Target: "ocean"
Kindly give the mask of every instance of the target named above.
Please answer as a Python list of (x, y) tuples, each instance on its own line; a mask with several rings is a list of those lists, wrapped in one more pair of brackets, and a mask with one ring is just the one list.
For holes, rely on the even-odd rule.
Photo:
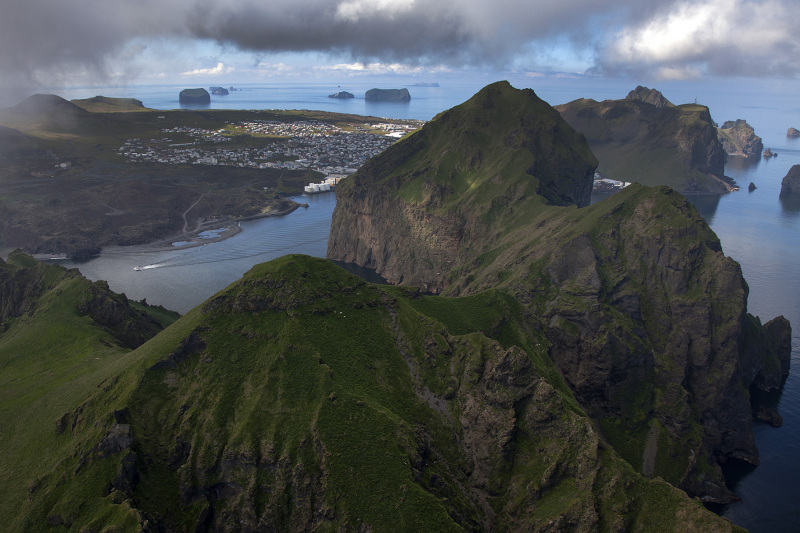
[[(691, 199), (719, 237), (725, 253), (740, 263), (750, 289), (748, 308), (764, 322), (781, 314), (793, 323), (792, 371), (777, 402), (785, 425), (777, 429), (758, 422), (753, 426), (762, 464), (754, 469), (732, 464), (727, 470), (734, 489), (742, 500), (716, 511), (753, 532), (800, 531), (800, 390), (800, 213), (800, 202), (779, 198), (780, 182), (793, 164), (800, 164), (800, 140), (785, 137), (788, 127), (800, 128), (800, 80), (717, 79), (700, 82), (667, 82), (652, 84), (675, 104), (697, 102), (708, 106), (716, 122), (744, 118), (779, 157), (748, 163), (733, 158), (726, 166), (726, 174), (737, 180), (742, 190), (716, 198)], [(132, 297), (185, 312), (239, 278), (252, 265), (289, 253), (303, 253), (324, 258), (335, 194), (331, 193), (302, 198), (310, 205), (287, 216), (243, 223), (243, 231), (231, 239), (188, 250), (136, 255), (103, 255), (88, 263), (75, 264), (89, 279), (106, 279), (112, 289)], [(416, 87), (409, 81), (410, 103), (366, 103), (362, 96), (368, 88), (400, 88), (403, 84), (346, 83), (316, 84), (232, 84), (237, 90), (226, 96), (212, 97), (211, 109), (313, 109), (394, 118), (427, 120), (470, 97), (489, 80), (442, 81), (439, 87)], [(548, 103), (556, 105), (584, 97), (598, 100), (622, 98), (642, 80), (552, 76), (534, 77), (518, 76), (508, 79), (516, 88), (530, 87)], [(52, 91), (67, 99), (101, 95), (141, 99), (145, 106), (157, 109), (177, 109), (180, 90), (191, 86), (163, 85), (116, 88), (89, 87)], [(349, 100), (330, 99), (327, 95), (343, 90), (351, 91), (357, 97)], [(140, 272), (132, 271), (136, 265), (155, 266)], [(750, 181), (758, 188), (748, 193)]]

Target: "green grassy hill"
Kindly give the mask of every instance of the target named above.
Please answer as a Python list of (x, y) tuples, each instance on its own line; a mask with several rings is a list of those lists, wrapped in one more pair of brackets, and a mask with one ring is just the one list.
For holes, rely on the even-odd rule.
[(124, 296), (113, 294), (103, 282), (91, 283), (76, 271), (42, 264), (23, 254), (13, 253), (0, 266), (0, 424), (3, 436), (0, 440), (0, 479), (0, 516), (5, 524), (23, 508), (36, 478), (45, 475), (73, 453), (73, 444), (67, 435), (75, 421), (73, 410), (79, 411), (89, 395), (108, 387), (130, 363), (129, 352), (177, 318), (177, 314), (162, 309), (131, 303)]
[(607, 446), (571, 395), (546, 353), (546, 340), (526, 326), (525, 309), (505, 292), (490, 291), (467, 298), (447, 299), (421, 296), (417, 291), (368, 284), (327, 261), (292, 255), (261, 265), (125, 358), (125, 368), (82, 400), (69, 405), (65, 432), (48, 436), (70, 451), (50, 458), (50, 473), (29, 478), (27, 503), (3, 515), (18, 530), (40, 529), (48, 523), (81, 530), (284, 530), (364, 530), (381, 531), (540, 530), (568, 527), (590, 530), (636, 530), (731, 531), (733, 527), (661, 480), (644, 480)]
[(97, 113), (141, 112), (144, 111), (155, 111), (151, 109), (144, 107), (143, 103), (139, 100), (131, 98), (114, 98), (99, 95), (91, 98), (70, 100), (72, 103), (90, 112)]

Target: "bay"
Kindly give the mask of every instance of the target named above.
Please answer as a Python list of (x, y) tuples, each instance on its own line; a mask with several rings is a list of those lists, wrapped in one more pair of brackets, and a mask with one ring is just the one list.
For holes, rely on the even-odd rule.
[[(750, 289), (748, 311), (766, 321), (780, 314), (793, 323), (792, 371), (777, 402), (785, 424), (777, 429), (758, 422), (753, 427), (762, 462), (758, 468), (730, 469), (732, 487), (743, 500), (718, 510), (724, 516), (755, 533), (773, 531), (800, 531), (800, 458), (800, 368), (800, 202), (779, 197), (780, 181), (793, 164), (800, 164), (800, 141), (786, 137), (787, 127), (800, 127), (800, 80), (711, 79), (702, 81), (660, 82), (655, 86), (676, 104), (695, 102), (707, 105), (718, 123), (739, 118), (746, 119), (779, 157), (749, 163), (731, 158), (725, 173), (737, 180), (742, 190), (716, 198), (699, 197), (691, 199), (721, 240), (724, 253), (739, 262)], [(172, 251), (140, 256), (103, 254), (97, 259), (76, 266), (90, 279), (106, 279), (113, 290), (185, 313), (239, 277), (253, 265), (290, 252), (324, 257), (335, 195), (331, 193), (302, 199), (310, 205), (285, 217), (242, 223), (243, 232), (231, 239), (186, 251)], [(370, 104), (363, 101), (363, 92), (372, 87), (390, 88), (404, 86), (400, 83), (245, 84), (226, 97), (212, 97), (211, 108), (272, 109), (313, 109), (398, 118), (428, 119), (465, 100), (491, 80), (478, 78), (442, 80), (441, 87), (409, 87), (413, 99), (408, 104)], [(582, 76), (541, 76), (513, 75), (508, 77), (515, 87), (533, 87), (541, 98), (554, 105), (584, 97), (598, 100), (623, 98), (639, 80), (594, 78)], [(140, 98), (146, 106), (158, 109), (177, 109), (178, 85), (115, 87), (88, 87), (57, 91), (63, 98), (84, 98), (97, 95)], [(326, 95), (346, 89), (357, 96), (350, 100), (329, 99)], [(132, 270), (136, 265), (158, 266), (138, 272)], [(754, 192), (746, 191), (751, 181), (758, 187)]]
[(92, 280), (106, 280), (113, 291), (124, 293), (129, 298), (135, 300), (145, 299), (150, 305), (160, 305), (184, 314), (238, 279), (254, 265), (291, 253), (299, 253), (319, 257), (325, 257), (335, 197), (334, 192), (294, 198), (299, 202), (308, 204), (308, 208), (299, 208), (287, 216), (264, 218), (241, 223), (241, 232), (228, 239), (191, 248), (141, 253), (104, 253), (96, 259), (81, 263), (59, 260), (59, 264), (69, 268), (77, 267), (83, 275)]

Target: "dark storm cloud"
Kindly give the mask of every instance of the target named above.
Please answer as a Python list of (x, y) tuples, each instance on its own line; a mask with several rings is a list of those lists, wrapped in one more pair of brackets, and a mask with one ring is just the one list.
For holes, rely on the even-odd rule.
[(626, 0), (531, 0), (527, 1), (441, 0), (86, 0), (6, 0), (0, 11), (0, 75), (3, 85), (34, 85), (120, 72), (131, 74), (135, 53), (151, 40), (185, 42), (195, 39), (209, 39), (230, 47), (262, 53), (286, 51), (317, 51), (348, 55), (359, 61), (403, 62), (416, 65), (485, 66), (501, 69), (524, 50), (544, 49), (557, 40), (583, 50), (594, 50), (598, 73), (647, 72), (672, 77), (696, 73), (796, 75), (800, 70), (800, 41), (795, 30), (800, 22), (795, 0), (698, 0), (692, 3), (676, 0), (648, 3)]

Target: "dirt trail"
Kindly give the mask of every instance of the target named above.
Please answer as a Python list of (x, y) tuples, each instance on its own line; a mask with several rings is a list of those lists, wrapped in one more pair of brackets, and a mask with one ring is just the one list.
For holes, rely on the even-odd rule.
[[(187, 214), (211, 191), (207, 191), (200, 196), (189, 208), (182, 213), (183, 221), (184, 219), (183, 234), (191, 233), (188, 231), (188, 225)], [(197, 231), (201, 225), (199, 225), (192, 231)]]

